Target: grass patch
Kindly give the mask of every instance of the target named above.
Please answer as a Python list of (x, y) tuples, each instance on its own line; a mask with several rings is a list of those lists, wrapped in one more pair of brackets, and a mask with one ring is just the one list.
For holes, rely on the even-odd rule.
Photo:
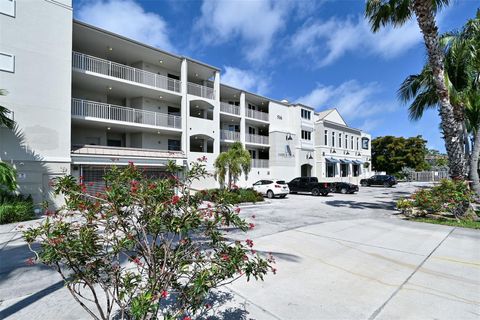
[(427, 218), (414, 218), (408, 220), (412, 221), (421, 222), (435, 224), (446, 225), (456, 227), (460, 227), (474, 229), (480, 229), (480, 221), (462, 221), (446, 220), (442, 220)]

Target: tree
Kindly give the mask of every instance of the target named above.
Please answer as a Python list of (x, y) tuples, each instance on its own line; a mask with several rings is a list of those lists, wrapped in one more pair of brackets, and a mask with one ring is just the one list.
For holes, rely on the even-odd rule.
[(206, 176), (205, 166), (201, 163), (193, 163), (181, 181), (175, 175), (183, 169), (172, 162), (168, 164), (169, 175), (162, 179), (149, 179), (132, 163), (125, 168), (113, 168), (105, 174), (106, 189), (95, 195), (88, 195), (82, 177), (78, 182), (73, 176), (65, 176), (58, 179), (54, 184), (55, 193), (65, 195), (65, 206), (57, 211), (49, 211), (46, 218), (37, 226), (33, 226), (24, 232), (24, 237), (35, 256), (26, 261), (30, 264), (42, 263), (52, 267), (60, 274), (73, 297), (94, 319), (153, 319), (178, 320), (204, 316), (210, 307), (207, 302), (212, 290), (242, 277), (248, 279), (263, 279), (264, 275), (275, 270), (272, 266), (273, 258), (270, 254), (259, 254), (252, 249), (254, 243), (250, 239), (235, 241), (225, 236), (229, 229), (237, 229), (245, 232), (254, 226), (239, 216), (240, 208), (235, 208), (223, 199), (217, 199), (207, 205), (203, 203), (201, 193), (191, 195), (190, 188), (192, 181)]
[[(9, 116), (9, 115), (11, 112), (10, 110), (5, 107), (0, 105), (0, 127), (3, 126), (8, 128), (9, 129), (13, 129), (15, 125), (15, 122)], [(6, 95), (6, 91), (2, 89), (0, 89), (0, 96), (2, 96)]]
[(389, 174), (399, 173), (404, 168), (412, 168), (419, 171), (426, 169), (427, 165), (425, 161), (425, 157), (427, 153), (426, 142), (421, 136), (407, 138), (390, 136), (386, 136), (382, 137), (378, 137), (372, 140), (372, 163), (374, 170), (387, 172)]
[[(478, 175), (478, 163), (480, 138), (478, 133), (480, 124), (480, 106), (478, 101), (480, 96), (479, 76), (480, 72), (480, 9), (475, 18), (468, 21), (461, 31), (444, 34), (440, 39), (445, 52), (445, 69), (446, 81), (449, 92), (450, 100), (455, 110), (464, 110), (463, 126), (465, 134), (465, 159), (470, 158), (470, 178), (473, 183), (473, 188), (480, 197), (480, 183)], [(412, 120), (417, 120), (422, 117), (425, 110), (437, 107), (440, 102), (435, 87), (432, 70), (427, 64), (419, 74), (408, 76), (403, 82), (398, 92), (399, 99), (405, 103), (411, 102), (409, 108), (409, 115)], [(473, 142), (473, 150), (470, 156), (469, 137)]]
[(373, 32), (377, 32), (382, 27), (391, 23), (394, 27), (404, 25), (412, 16), (415, 16), (423, 36), (427, 51), (429, 66), (431, 70), (434, 88), (438, 98), (439, 112), (441, 120), (441, 126), (444, 136), (446, 148), (449, 160), (450, 176), (463, 179), (466, 175), (466, 163), (463, 147), (463, 130), (462, 126), (463, 118), (463, 110), (455, 110), (450, 101), (449, 92), (445, 81), (444, 58), (444, 54), (440, 45), (438, 31), (435, 20), (436, 13), (444, 6), (449, 5), (449, 0), (367, 0), (365, 14), (369, 21)]
[(234, 142), (228, 151), (220, 153), (220, 154), (215, 161), (214, 165), (215, 169), (215, 176), (218, 180), (221, 185), (224, 185), (225, 181), (225, 178), (228, 174), (228, 188), (231, 189), (232, 187), (232, 183), (236, 183), (236, 182), (243, 172), (246, 177), (251, 169), (251, 157), (249, 152), (243, 148), (243, 145), (239, 142)]
[(0, 193), (3, 192), (12, 192), (16, 190), (17, 188), (16, 172), (15, 169), (6, 163), (0, 161)]

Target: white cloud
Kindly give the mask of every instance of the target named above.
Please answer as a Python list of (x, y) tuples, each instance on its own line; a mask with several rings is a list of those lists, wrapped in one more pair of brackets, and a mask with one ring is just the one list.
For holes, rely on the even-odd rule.
[(375, 95), (381, 92), (381, 88), (377, 83), (373, 82), (363, 85), (354, 80), (350, 80), (337, 86), (331, 86), (319, 85), (309, 93), (297, 99), (298, 102), (314, 107), (318, 111), (332, 108), (336, 108), (347, 121), (355, 121), (355, 123), (361, 123), (360, 128), (366, 130), (370, 130), (382, 122), (376, 116), (380, 113), (384, 115), (386, 112), (390, 112), (394, 110), (394, 106), (383, 102), (379, 102)]
[(306, 53), (310, 55), (314, 60), (319, 68), (330, 64), (350, 52), (372, 54), (388, 59), (401, 55), (422, 41), (421, 33), (415, 20), (411, 20), (403, 26), (399, 28), (387, 27), (382, 29), (377, 33), (372, 33), (369, 24), (364, 18), (360, 17), (350, 17), (344, 20), (334, 17), (327, 21), (323, 21), (306, 24), (302, 27), (292, 36), (290, 44), (293, 52), (297, 54)]
[(171, 42), (168, 36), (167, 24), (161, 16), (155, 13), (147, 12), (137, 3), (133, 0), (93, 0), (82, 3), (76, 13), (76, 18), (80, 20), (93, 25), (141, 42), (157, 47), (164, 50), (174, 51), (174, 47)]
[(315, 2), (286, 0), (282, 1), (272, 0), (238, 1), (218, 1), (204, 0), (201, 9), (201, 16), (197, 22), (196, 26), (202, 34), (203, 41), (209, 44), (218, 44), (230, 41), (237, 41), (237, 48), (242, 51), (246, 58), (252, 62), (258, 62), (264, 59), (267, 55), (272, 46), (275, 36), (286, 26), (288, 18), (298, 13), (298, 15), (305, 15), (315, 8)]
[(268, 89), (268, 82), (257, 74), (251, 71), (244, 70), (229, 66), (224, 66), (225, 72), (221, 75), (222, 83), (229, 85), (233, 87), (260, 94), (262, 95), (266, 93)]

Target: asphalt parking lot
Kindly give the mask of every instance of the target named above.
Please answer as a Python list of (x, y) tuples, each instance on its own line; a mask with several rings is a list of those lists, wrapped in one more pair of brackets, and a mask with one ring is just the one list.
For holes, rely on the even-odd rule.
[[(217, 316), (213, 319), (479, 319), (480, 312), (480, 232), (466, 229), (419, 223), (401, 220), (394, 209), (395, 200), (423, 185), (401, 184), (393, 188), (361, 188), (358, 194), (351, 195), (333, 194), (327, 197), (315, 197), (308, 195), (290, 195), (284, 199), (273, 199), (264, 204), (243, 207), (241, 214), (255, 223), (255, 228), (247, 234), (232, 233), (232, 238), (253, 239), (257, 252), (272, 252), (276, 258), (277, 275), (267, 275), (264, 282), (247, 282), (242, 279), (217, 294), (223, 305), (217, 308)], [(0, 226), (0, 319), (89, 319), (84, 311), (73, 301), (55, 273), (41, 266), (27, 267), (24, 262), (29, 253), (14, 226)]]

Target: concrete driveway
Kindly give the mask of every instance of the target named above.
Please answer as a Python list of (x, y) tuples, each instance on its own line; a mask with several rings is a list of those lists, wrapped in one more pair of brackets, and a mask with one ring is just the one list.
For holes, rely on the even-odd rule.
[[(272, 199), (270, 203), (242, 208), (242, 213), (246, 218), (255, 215), (255, 229), (245, 236), (233, 233), (232, 237), (251, 238), (259, 252), (272, 252), (277, 258), (277, 274), (267, 276), (264, 282), (248, 282), (241, 280), (219, 292), (218, 297), (225, 303), (217, 311), (218, 318), (231, 319), (480, 319), (480, 232), (472, 230), (404, 221), (398, 218), (393, 208), (395, 199), (412, 191), (420, 185), (402, 184), (394, 188), (362, 188), (358, 194), (352, 195), (335, 194), (327, 197), (314, 197), (307, 195), (291, 195), (285, 199)], [(11, 226), (2, 226), (0, 230), (0, 293), (0, 319), (84, 319), (88, 318), (63, 287), (55, 273), (39, 266), (28, 267), (23, 263), (28, 255), (25, 245)]]

